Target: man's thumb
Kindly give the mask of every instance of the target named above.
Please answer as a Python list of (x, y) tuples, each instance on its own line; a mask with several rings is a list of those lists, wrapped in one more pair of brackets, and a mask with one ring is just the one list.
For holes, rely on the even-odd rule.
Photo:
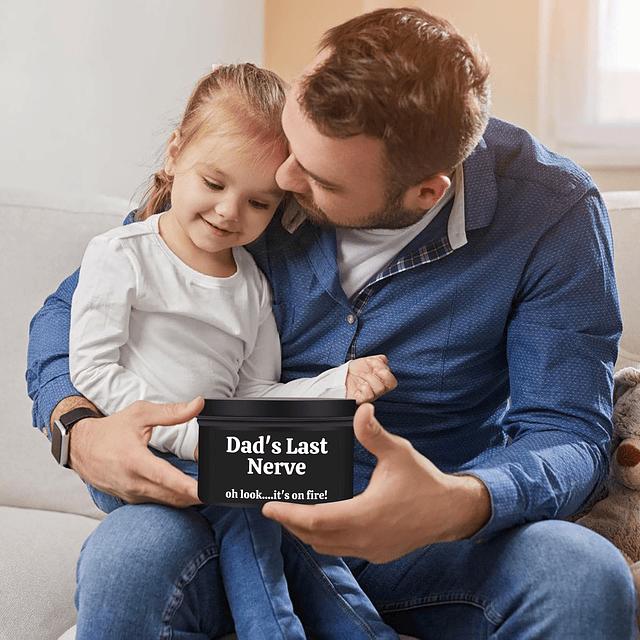
[(364, 403), (358, 407), (354, 417), (354, 428), (355, 436), (365, 449), (378, 458), (384, 455), (393, 444), (393, 435), (386, 431), (374, 415), (374, 408), (372, 404), (368, 403)]
[(187, 403), (172, 403), (151, 405), (150, 413), (145, 416), (145, 423), (160, 426), (170, 426), (188, 421), (198, 415), (204, 406), (204, 401), (202, 397), (198, 397)]

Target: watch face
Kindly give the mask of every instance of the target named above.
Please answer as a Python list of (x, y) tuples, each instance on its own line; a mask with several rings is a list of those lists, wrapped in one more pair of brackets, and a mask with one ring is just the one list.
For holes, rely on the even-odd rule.
[[(53, 425), (52, 430), (52, 453), (54, 457), (59, 464), (66, 465), (67, 461), (67, 454), (66, 447), (63, 447), (67, 438), (66, 434), (64, 435), (56, 421)], [(64, 461), (60, 459), (64, 457)]]

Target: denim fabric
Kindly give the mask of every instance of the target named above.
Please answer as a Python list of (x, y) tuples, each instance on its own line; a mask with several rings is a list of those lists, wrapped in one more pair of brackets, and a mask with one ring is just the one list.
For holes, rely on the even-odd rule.
[(301, 622), (294, 612), (284, 574), (284, 566), (281, 551), (281, 528), (278, 524), (263, 517), (258, 509), (235, 508), (210, 505), (199, 511), (211, 524), (219, 550), (219, 566), (237, 633), (240, 638), (252, 638), (301, 640), (306, 636)]
[(623, 640), (639, 638), (635, 620), (636, 596), (631, 574), (619, 551), (606, 540), (583, 527), (568, 522), (551, 520), (516, 527), (483, 543), (464, 541), (427, 546), (387, 565), (373, 565), (359, 559), (347, 559), (348, 565), (385, 620), (400, 632), (421, 638), (443, 640), (477, 639), (508, 640), (538, 639), (543, 640)]
[[(208, 506), (199, 511), (211, 524), (219, 550), (219, 565), (238, 637), (254, 640), (294, 640), (306, 638), (305, 631), (318, 638), (380, 639), (397, 640), (397, 634), (383, 622), (379, 614), (362, 591), (342, 559), (318, 554), (289, 534), (284, 546), (287, 557), (286, 576), (294, 579), (290, 585), (286, 578), (282, 551), (282, 530), (279, 524), (265, 518), (258, 509), (242, 509), (226, 507)], [(297, 607), (291, 602), (290, 589), (296, 596)]]
[[(94, 544), (85, 545), (79, 563), (76, 605), (79, 609), (78, 638), (113, 638), (134, 636), (118, 636), (115, 630), (118, 624), (129, 625), (126, 613), (120, 618), (114, 612), (101, 636), (97, 629), (107, 621), (102, 591), (105, 587), (102, 576), (91, 575), (97, 556), (116, 554), (124, 545), (125, 557), (143, 557), (149, 543), (158, 550), (160, 542), (154, 536), (154, 528), (166, 520), (173, 535), (182, 536), (179, 527), (185, 526), (185, 540), (177, 543), (171, 540), (161, 556), (150, 555), (146, 567), (162, 573), (162, 567), (149, 567), (174, 549), (179, 554), (188, 552), (193, 557), (186, 559), (179, 583), (187, 584), (185, 576), (192, 576), (199, 586), (196, 574), (207, 564), (205, 573), (211, 571), (210, 560), (215, 564), (216, 597), (227, 596), (220, 615), (208, 593), (202, 600), (210, 604), (213, 617), (220, 622), (211, 621), (202, 629), (219, 629), (229, 624), (229, 616), (240, 640), (304, 640), (307, 636), (320, 639), (347, 638), (351, 640), (397, 640), (398, 636), (382, 619), (362, 590), (342, 559), (319, 554), (287, 532), (283, 539), (281, 525), (262, 516), (260, 510), (206, 505), (174, 513), (163, 508), (153, 510), (152, 505), (126, 505), (119, 499), (103, 493), (89, 485), (89, 490), (97, 506), (108, 513), (106, 531), (121, 529), (121, 534), (108, 543), (102, 530)], [(154, 637), (157, 620), (163, 620), (159, 637), (177, 637), (173, 621), (184, 586), (175, 586), (164, 605), (163, 613), (156, 611), (157, 619), (140, 622), (140, 637)], [(197, 463), (152, 450), (154, 454), (168, 461), (192, 477), (197, 478)], [(129, 576), (136, 571), (126, 563), (120, 568), (109, 567), (109, 572), (118, 571), (126, 584), (133, 579), (136, 584), (145, 577)], [(157, 593), (148, 583), (138, 594)], [(199, 545), (203, 546), (202, 554), (190, 551)], [(152, 573), (160, 585), (167, 581)], [(142, 528), (146, 532), (140, 537), (134, 533)], [(200, 601), (197, 592), (193, 594), (193, 602)], [(211, 529), (207, 533), (203, 527), (205, 522)], [(167, 564), (173, 568), (173, 557)], [(142, 549), (134, 551), (138, 543)]]
[[(605, 539), (578, 525), (559, 521), (545, 521), (515, 528), (481, 544), (466, 541), (428, 546), (391, 563), (376, 566), (357, 559), (347, 559), (347, 564), (386, 622), (399, 632), (426, 639), (451, 640), (486, 638), (497, 640), (539, 639), (544, 640), (625, 640), (638, 637), (635, 625), (635, 593), (630, 572), (620, 553)], [(178, 510), (158, 505), (127, 505), (112, 512), (85, 543), (79, 560), (76, 605), (79, 609), (77, 640), (171, 638), (178, 640), (214, 638), (232, 631), (233, 622), (222, 584), (218, 550), (209, 522), (195, 509)], [(330, 578), (317, 580), (311, 590), (305, 575), (311, 571), (325, 576), (300, 542), (285, 533), (282, 543), (285, 571), (295, 609), (306, 615), (325, 622), (325, 628), (308, 633), (308, 637), (336, 640), (358, 637), (385, 637), (389, 635), (352, 635), (338, 631), (346, 616), (332, 605)], [(352, 604), (347, 594), (344, 606)], [(356, 604), (351, 610), (360, 615)]]

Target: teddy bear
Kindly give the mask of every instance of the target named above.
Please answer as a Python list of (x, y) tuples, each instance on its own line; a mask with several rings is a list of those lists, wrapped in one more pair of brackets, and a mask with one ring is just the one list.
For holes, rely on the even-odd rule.
[(587, 514), (579, 518), (576, 522), (602, 535), (618, 548), (629, 565), (639, 594), (640, 594), (640, 369), (627, 367), (617, 372), (614, 377), (613, 437), (611, 461), (611, 471), (604, 487), (606, 497), (598, 501), (592, 506)]

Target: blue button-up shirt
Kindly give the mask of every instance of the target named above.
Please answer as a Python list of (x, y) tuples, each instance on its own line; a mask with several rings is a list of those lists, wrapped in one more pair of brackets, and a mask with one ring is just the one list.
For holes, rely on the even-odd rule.
[[(464, 163), (464, 242), (451, 242), (450, 202), (389, 266), (350, 301), (340, 287), (334, 232), (304, 221), (292, 234), (285, 230), (279, 214), (250, 250), (273, 286), (275, 316), (281, 336), (283, 380), (315, 375), (352, 357), (385, 353), (399, 386), (375, 402), (377, 419), (390, 431), (404, 437), (443, 471), (471, 473), (487, 484), (492, 502), (492, 518), (477, 536), (486, 537), (518, 523), (545, 518), (566, 517), (582, 506), (606, 475), (611, 432), (612, 376), (621, 326), (613, 269), (611, 229), (602, 199), (588, 175), (571, 162), (550, 152), (522, 130), (493, 118), (479, 146)], [(76, 393), (68, 378), (68, 308), (76, 281), (73, 275), (52, 295), (32, 323), (27, 379), (34, 404), (34, 424), (43, 427), (60, 398)], [(355, 492), (364, 491), (376, 460), (357, 443), (355, 459)]]

